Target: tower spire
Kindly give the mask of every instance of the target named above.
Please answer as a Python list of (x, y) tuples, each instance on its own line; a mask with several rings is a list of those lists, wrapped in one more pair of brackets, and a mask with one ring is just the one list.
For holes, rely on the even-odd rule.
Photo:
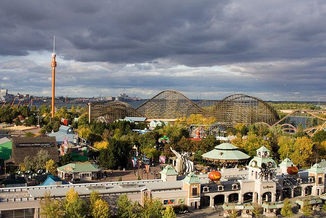
[(56, 61), (55, 44), (55, 35), (53, 38), (53, 49), (51, 65), (52, 71), (52, 94), (51, 111), (51, 117), (54, 118), (55, 114), (55, 69), (57, 65)]

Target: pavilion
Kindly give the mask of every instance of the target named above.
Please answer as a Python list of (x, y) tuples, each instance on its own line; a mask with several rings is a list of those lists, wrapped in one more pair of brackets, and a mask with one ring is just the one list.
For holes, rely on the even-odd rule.
[(246, 154), (240, 151), (239, 151), (237, 147), (229, 143), (223, 143), (214, 147), (214, 149), (202, 155), (203, 159), (211, 162), (215, 164), (229, 165), (240, 164), (246, 163), (250, 157)]

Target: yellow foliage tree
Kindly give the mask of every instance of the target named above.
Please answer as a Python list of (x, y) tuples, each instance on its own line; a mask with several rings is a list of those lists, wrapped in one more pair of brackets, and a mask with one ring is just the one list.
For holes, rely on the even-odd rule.
[(256, 154), (256, 150), (260, 148), (262, 146), (264, 146), (271, 151), (271, 146), (269, 141), (265, 140), (264, 139), (264, 138), (255, 134), (251, 132), (248, 132), (248, 135), (246, 139), (242, 139), (240, 135), (237, 135), (237, 138), (231, 141), (233, 143), (240, 148), (245, 150), (248, 154), (248, 155), (253, 156)]
[(105, 200), (99, 199), (97, 200), (96, 200), (93, 206), (92, 211), (92, 216), (95, 218), (106, 218), (110, 217), (110, 209), (108, 204)]
[(75, 191), (73, 187), (66, 193), (66, 200), (68, 204), (71, 204), (77, 201), (79, 197), (79, 196), (78, 192)]
[(86, 127), (80, 127), (82, 128), (78, 128), (77, 133), (78, 131), (78, 134), (81, 138), (88, 139), (91, 133), (91, 132), (90, 128)]
[(176, 215), (174, 211), (173, 207), (169, 206), (167, 206), (165, 210), (162, 211), (162, 218), (176, 218)]
[(45, 167), (47, 171), (53, 175), (57, 174), (56, 173), (56, 167), (55, 162), (51, 159), (47, 161)]
[(216, 122), (216, 118), (214, 117), (205, 117), (201, 114), (192, 114), (188, 117), (184, 117), (177, 119), (176, 124), (180, 124), (184, 123), (188, 125), (194, 124), (201, 125), (210, 125)]
[(309, 138), (305, 136), (303, 137), (298, 137), (295, 142), (293, 151), (290, 155), (291, 160), (292, 160), (295, 165), (305, 166), (308, 164), (307, 161), (309, 159), (313, 152), (313, 141)]
[(95, 142), (94, 147), (99, 150), (106, 149), (108, 147), (109, 143), (106, 141), (103, 141), (99, 142)]
[(288, 136), (280, 136), (278, 139), (278, 143), (279, 149), (278, 151), (280, 155), (280, 159), (282, 160), (288, 157), (292, 154), (294, 150), (295, 138)]

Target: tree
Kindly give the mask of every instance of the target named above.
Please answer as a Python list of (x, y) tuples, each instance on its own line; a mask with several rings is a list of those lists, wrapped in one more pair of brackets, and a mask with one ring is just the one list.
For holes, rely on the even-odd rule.
[(228, 217), (233, 218), (234, 218), (238, 217), (238, 213), (234, 208), (229, 215), (231, 215)]
[(281, 210), (281, 215), (285, 217), (289, 217), (293, 216), (292, 207), (290, 200), (287, 198), (284, 200), (284, 204)]
[(85, 218), (87, 215), (88, 211), (88, 207), (85, 201), (79, 198), (79, 196), (77, 192), (75, 192), (74, 188), (72, 188), (66, 193), (66, 197), (64, 201), (65, 217), (68, 218), (72, 217), (77, 218)]
[(165, 208), (166, 209), (162, 211), (162, 218), (176, 218), (176, 215), (173, 208), (174, 207), (168, 206)]
[(305, 217), (306, 216), (312, 216), (313, 214), (312, 206), (310, 205), (308, 200), (304, 200), (303, 204), (302, 209), (301, 209)]
[(56, 218), (60, 218), (64, 216), (65, 214), (63, 206), (61, 201), (56, 200), (52, 199), (49, 193), (45, 193), (44, 199), (40, 201), (41, 209), (41, 214), (46, 216), (47, 217)]
[(255, 218), (256, 217), (260, 217), (262, 213), (262, 207), (261, 209), (260, 205), (256, 204), (253, 205), (254, 208), (252, 212)]
[(278, 144), (279, 148), (278, 152), (280, 155), (280, 159), (282, 160), (286, 158), (291, 154), (292, 154), (294, 150), (295, 138), (288, 136), (282, 136), (278, 137)]
[(108, 204), (105, 200), (99, 199), (97, 199), (92, 207), (92, 211), (91, 213), (94, 218), (106, 218), (110, 217), (110, 209)]
[(92, 193), (90, 195), (90, 204), (93, 205), (94, 205), (97, 200), (100, 199), (101, 199), (98, 192), (94, 191), (92, 191)]
[(56, 167), (55, 162), (51, 159), (47, 161), (45, 165), (45, 169), (48, 170), (46, 171), (53, 175), (57, 174), (56, 173)]
[(46, 163), (50, 158), (49, 154), (47, 153), (49, 152), (43, 149), (41, 149), (34, 158), (33, 163), (34, 161), (34, 169), (36, 170), (41, 169), (45, 169)]
[(117, 201), (117, 216), (121, 218), (132, 218), (141, 217), (141, 213), (140, 215), (142, 209), (141, 206), (139, 206), (137, 202), (134, 203), (129, 200), (127, 196), (127, 195), (123, 194), (125, 195), (120, 195)]
[(96, 142), (94, 143), (94, 147), (99, 150), (106, 149), (108, 146), (108, 142), (106, 141), (102, 141), (100, 142)]
[(34, 168), (34, 164), (33, 159), (29, 156), (25, 156), (23, 163), (24, 169), (27, 171), (33, 170)]
[(312, 138), (314, 142), (318, 142), (321, 143), (321, 142), (326, 141), (326, 132), (325, 130), (321, 130), (319, 131), (318, 131), (314, 134)]
[(142, 217), (147, 218), (158, 218), (162, 216), (162, 212), (163, 206), (161, 202), (157, 200), (154, 200), (145, 198), (144, 203), (144, 205), (142, 213)]
[(313, 148), (313, 143), (311, 139), (307, 137), (303, 136), (305, 137), (300, 137), (296, 139), (294, 146), (293, 152), (290, 155), (291, 160), (292, 160), (295, 165), (305, 166), (308, 164), (307, 161), (311, 157)]

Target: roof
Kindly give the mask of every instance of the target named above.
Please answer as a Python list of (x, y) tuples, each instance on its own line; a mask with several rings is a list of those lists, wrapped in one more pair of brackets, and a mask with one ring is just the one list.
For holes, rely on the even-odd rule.
[(197, 175), (196, 175), (192, 172), (188, 174), (183, 180), (185, 182), (190, 184), (199, 183), (200, 183), (200, 181)]
[(79, 162), (75, 163), (71, 163), (57, 168), (58, 171), (61, 171), (67, 173), (71, 173), (88, 172), (96, 172), (100, 171), (100, 169), (96, 164), (92, 164), (88, 162), (80, 163), (82, 162)]
[[(249, 166), (252, 167), (256, 167), (261, 168), (262, 166), (262, 164), (266, 164), (269, 168), (276, 168), (276, 162), (272, 159), (274, 158), (268, 157), (259, 157), (255, 156), (249, 163)], [(268, 165), (272, 164), (272, 166), (270, 166)]]
[(264, 151), (269, 152), (269, 150), (264, 146), (262, 146), (256, 151), (259, 152), (266, 152)]
[(238, 147), (234, 146), (233, 144), (227, 143), (223, 143), (214, 147), (216, 148), (214, 149), (223, 150), (238, 150)]
[(61, 125), (58, 132), (53, 132), (48, 134), (49, 136), (53, 136), (56, 137), (56, 141), (59, 142), (64, 142), (64, 140), (67, 140), (69, 142), (73, 142), (74, 137), (74, 133), (71, 127), (67, 126)]
[(172, 167), (172, 166), (168, 165), (159, 173), (164, 174), (168, 176), (174, 175), (178, 175), (177, 171)]
[(239, 149), (233, 145), (229, 143), (222, 143), (214, 148), (214, 149), (208, 152), (203, 154), (202, 157), (206, 159), (217, 160), (245, 160), (250, 158), (251, 157), (241, 151), (237, 150)]
[(144, 122), (146, 119), (146, 117), (125, 117), (124, 119), (125, 121), (136, 122)]
[(308, 172), (311, 173), (324, 173), (324, 169), (319, 165), (321, 164), (315, 163), (309, 170), (308, 168)]
[(294, 166), (293, 162), (288, 158), (284, 159), (280, 164), (281, 167), (285, 166), (283, 167), (289, 167)]
[(32, 157), (36, 155), (40, 150), (44, 150), (48, 152), (50, 159), (52, 159), (56, 162), (60, 161), (59, 160), (58, 150), (55, 137), (41, 136), (39, 137), (13, 137), (12, 140), (12, 156), (11, 158), (13, 162), (17, 165), (21, 163), (23, 163), (25, 157), (28, 156)]
[(5, 138), (2, 138), (0, 142), (0, 157), (1, 159), (6, 160), (10, 159), (10, 158), (12, 154), (12, 143), (9, 139)]
[(63, 184), (69, 184), (66, 182), (61, 180), (60, 178), (53, 175), (48, 175), (46, 179), (41, 185), (42, 186), (54, 185)]

